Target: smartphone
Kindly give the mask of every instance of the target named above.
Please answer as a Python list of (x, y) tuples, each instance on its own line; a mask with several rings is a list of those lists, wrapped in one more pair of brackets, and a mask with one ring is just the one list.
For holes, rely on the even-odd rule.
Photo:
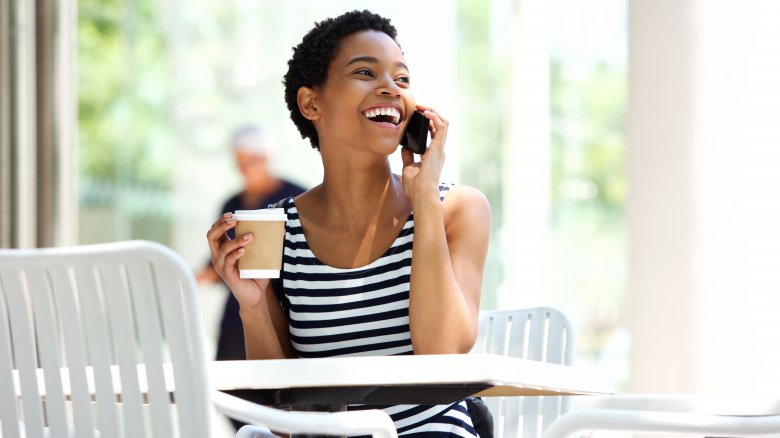
[(429, 120), (419, 111), (414, 111), (411, 118), (401, 139), (401, 145), (420, 155), (424, 154), (427, 148), (427, 143), (429, 131)]

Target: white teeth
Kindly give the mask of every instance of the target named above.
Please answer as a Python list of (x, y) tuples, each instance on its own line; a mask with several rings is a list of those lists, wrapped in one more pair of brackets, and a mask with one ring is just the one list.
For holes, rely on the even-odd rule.
[(378, 108), (374, 108), (364, 111), (364, 115), (369, 118), (372, 118), (381, 115), (392, 116), (394, 124), (398, 124), (400, 120), (400, 112), (397, 108), (391, 107), (382, 107)]

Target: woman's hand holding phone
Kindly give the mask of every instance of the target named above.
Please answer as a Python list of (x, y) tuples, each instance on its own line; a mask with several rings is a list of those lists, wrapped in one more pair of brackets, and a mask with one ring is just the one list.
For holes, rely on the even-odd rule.
[(434, 109), (417, 104), (417, 109), (425, 118), (428, 122), (428, 127), (431, 137), (431, 141), (424, 153), (420, 157), (420, 161), (416, 162), (414, 154), (409, 148), (403, 147), (401, 152), (403, 163), (403, 170), (402, 174), (404, 191), (414, 206), (417, 195), (430, 196), (435, 195), (438, 200), (438, 189), (445, 156), (444, 149), (449, 122), (438, 114)]

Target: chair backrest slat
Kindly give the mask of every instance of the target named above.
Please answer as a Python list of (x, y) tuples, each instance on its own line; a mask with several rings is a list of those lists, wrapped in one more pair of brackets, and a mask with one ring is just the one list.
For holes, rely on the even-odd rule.
[[(190, 324), (186, 315), (198, 314), (198, 310), (192, 296), (183, 292), (195, 286), (184, 282), (192, 282), (192, 278), (182, 278), (177, 282), (176, 277), (169, 272), (170, 268), (158, 265), (155, 271), (159, 289), (166, 292), (159, 295), (161, 307), (163, 324), (171, 354), (174, 374), (183, 381), (207, 381), (208, 377), (204, 375), (198, 375), (194, 373), (206, 371), (188, 365), (206, 361), (205, 352), (199, 347), (203, 344), (192, 337), (203, 337), (199, 324), (195, 325)], [(206, 386), (188, 385), (177, 385), (175, 391), (175, 400), (180, 411), (191, 412), (194, 418), (186, 418), (178, 415), (178, 424), (181, 436), (193, 436), (197, 435), (197, 430), (207, 426), (201, 419), (209, 417), (210, 413), (204, 409), (205, 405), (196, 401), (208, 397)]]
[[(568, 355), (567, 347), (567, 336), (572, 336), (573, 331), (569, 326), (567, 321), (560, 318), (561, 314), (550, 312), (544, 313), (547, 321), (546, 335), (547, 339), (547, 350), (545, 356), (545, 362), (557, 364), (572, 364), (572, 357)], [(563, 404), (570, 399), (558, 396), (547, 396), (542, 402), (542, 430), (546, 428), (550, 423), (564, 412), (568, 408)]]
[(114, 353), (120, 375), (123, 429), (126, 437), (138, 437), (146, 435), (146, 426), (142, 411), (143, 399), (139, 385), (137, 349), (137, 342), (135, 334), (136, 329), (133, 322), (131, 298), (126, 281), (125, 265), (106, 264), (100, 263), (98, 267), (105, 297), (112, 334)]
[(60, 357), (60, 336), (61, 332), (57, 326), (58, 321), (51, 289), (51, 280), (46, 269), (42, 267), (34, 267), (29, 270), (27, 278), (31, 297), (36, 336), (36, 343), (38, 351), (39, 363), (44, 372), (44, 381), (46, 392), (45, 410), (46, 414), (46, 424), (50, 429), (50, 437), (55, 438), (67, 438), (67, 423), (65, 411), (65, 397), (63, 391)]
[[(10, 387), (14, 381), (13, 372), (15, 368), (12, 358), (12, 353), (10, 323), (8, 307), (6, 303), (7, 299), (8, 289), (6, 283), (6, 276), (16, 274), (14, 271), (8, 272), (0, 269), (0, 382), (8, 382), (9, 390), (0, 391), (0, 418), (14, 419), (19, 417), (15, 392), (16, 390)], [(0, 425), (0, 436), (15, 437), (20, 436), (19, 429), (19, 425), (17, 421), (3, 421)]]
[(509, 337), (506, 341), (508, 346), (504, 352), (496, 353), (514, 357), (527, 358), (528, 354), (529, 319), (525, 313), (520, 312), (518, 313), (507, 313), (496, 316), (502, 320), (502, 323), (509, 327)]
[(65, 354), (65, 364), (68, 369), (71, 399), (71, 408), (73, 412), (74, 434), (79, 437), (86, 437), (92, 435), (94, 429), (91, 413), (91, 398), (86, 373), (86, 352), (83, 340), (84, 332), (81, 322), (81, 313), (78, 307), (76, 291), (74, 290), (71, 270), (66, 267), (56, 266), (49, 269), (55, 305), (61, 323)]
[(127, 264), (127, 274), (130, 291), (133, 297), (134, 312), (145, 368), (146, 383), (148, 387), (148, 402), (151, 414), (152, 436), (163, 438), (173, 436), (172, 425), (170, 415), (170, 402), (164, 379), (162, 348), (168, 348), (161, 343), (164, 338), (160, 325), (160, 316), (155, 284), (152, 279), (149, 261), (133, 260)]
[(28, 289), (25, 278), (26, 271), (18, 271), (3, 276), (4, 288), (7, 292), (5, 297), (9, 312), (10, 320), (11, 344), (13, 349), (14, 365), (18, 372), (20, 388), (22, 397), (22, 415), (25, 420), (25, 436), (29, 438), (43, 438), (43, 412), (39, 394), (39, 388), (36, 370), (38, 366), (33, 325), (31, 314), (28, 304)]
[(498, 354), (506, 354), (506, 350), (508, 345), (509, 334), (507, 331), (506, 319), (497, 317), (493, 318), (488, 317), (487, 322), (488, 326), (487, 328), (490, 332), (490, 336), (486, 341), (487, 352)]
[(104, 298), (102, 294), (97, 270), (92, 265), (79, 265), (74, 268), (75, 274), (75, 283), (80, 298), (79, 303), (83, 321), (88, 354), (86, 355), (88, 363), (92, 368), (93, 373), (97, 418), (97, 425), (103, 436), (121, 437), (116, 402), (117, 398), (112, 379), (110, 368), (114, 362), (112, 352), (112, 344), (109, 339), (110, 328), (108, 323), (109, 317)]
[(529, 312), (527, 317), (530, 323), (530, 333), (528, 337), (529, 341), (527, 346), (528, 352), (527, 359), (539, 361), (546, 361), (545, 352), (547, 348), (547, 320), (543, 314)]

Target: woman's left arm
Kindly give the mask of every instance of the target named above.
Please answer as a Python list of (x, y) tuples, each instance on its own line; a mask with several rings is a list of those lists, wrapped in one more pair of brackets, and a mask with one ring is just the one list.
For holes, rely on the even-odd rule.
[(471, 187), (457, 185), (452, 187), (442, 203), (437, 193), (426, 196), (418, 196), (414, 206), (415, 228), (410, 288), (410, 328), (413, 347), (416, 354), (467, 353), (472, 347), (477, 337), (477, 324), (482, 284), (490, 234), (491, 213), (488, 202), (482, 193)]
[(476, 341), (481, 288), (490, 234), (491, 215), (489, 205), (483, 194), (475, 189), (460, 185), (452, 187), (442, 203), (439, 197), (439, 183), (445, 157), (444, 151), (449, 123), (430, 107), (418, 105), (430, 122), (431, 142), (425, 154), (416, 163), (412, 152), (402, 148), (404, 191), (411, 202), (414, 214), (414, 234), (410, 288), (409, 316), (412, 346), (416, 354), (467, 353)]

